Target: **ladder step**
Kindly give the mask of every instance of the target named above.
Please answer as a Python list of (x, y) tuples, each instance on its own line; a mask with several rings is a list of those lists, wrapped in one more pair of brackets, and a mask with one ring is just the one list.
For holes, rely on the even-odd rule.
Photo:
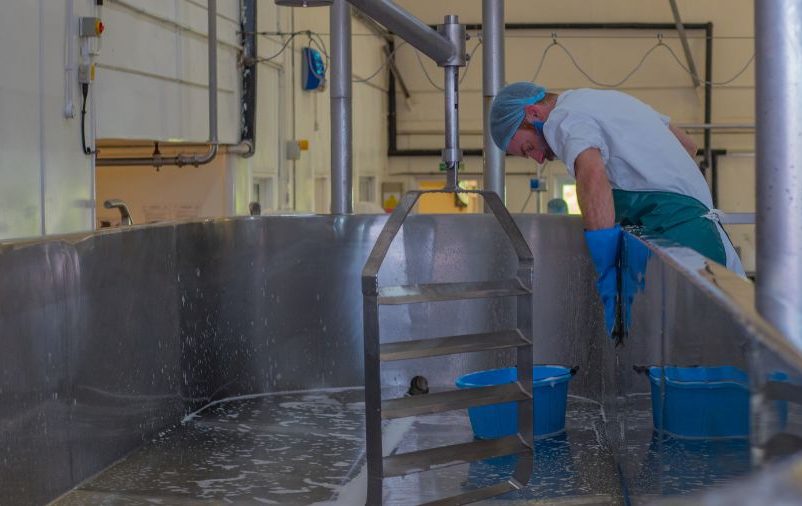
[(531, 450), (517, 434), (503, 438), (490, 440), (482, 440), (394, 455), (383, 458), (383, 477), (403, 476), (409, 474), (427, 471), (435, 468), (467, 463), (479, 460), (518, 453)]
[(469, 491), (461, 494), (425, 503), (419, 506), (457, 506), (474, 503), (481, 500), (490, 498), (523, 488), (523, 487), (510, 481), (506, 481), (486, 487)]
[(408, 417), (462, 409), (470, 407), (527, 400), (532, 398), (521, 387), (517, 382), (485, 387), (470, 388), (391, 399), (382, 402), (382, 419), (390, 419)]
[(378, 304), (391, 305), (456, 300), (526, 295), (532, 293), (516, 278), (509, 279), (475, 282), (445, 283), (438, 283), (414, 285), (392, 286), (384, 287), (379, 289)]
[(380, 350), (380, 361), (393, 361), (481, 351), (518, 347), (531, 345), (530, 341), (524, 337), (520, 331), (515, 329), (493, 332), (454, 336), (389, 343), (382, 344)]

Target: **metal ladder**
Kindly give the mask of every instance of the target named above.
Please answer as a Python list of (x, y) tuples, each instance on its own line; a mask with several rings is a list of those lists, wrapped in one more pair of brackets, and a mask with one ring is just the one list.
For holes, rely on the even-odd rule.
[[(441, 467), (512, 454), (521, 454), (514, 472), (506, 481), (428, 503), (432, 505), (458, 505), (470, 503), (522, 488), (528, 482), (532, 469), (533, 436), (532, 431), (532, 303), (533, 257), (528, 245), (498, 195), (490, 191), (471, 191), (450, 187), (441, 190), (407, 192), (393, 212), (379, 235), (362, 273), (364, 324), (364, 355), (368, 485), (367, 504), (371, 506), (381, 505), (383, 500), (383, 479), (426, 471)], [(393, 240), (417, 200), (425, 193), (468, 193), (481, 195), (511, 242), (518, 259), (517, 276), (507, 279), (477, 282), (439, 283), (378, 287), (378, 273)], [(457, 390), (384, 400), (381, 396), (380, 367), (383, 362), (510, 348), (516, 348), (517, 382), (495, 386)], [(386, 343), (380, 341), (379, 306), (486, 298), (493, 297), (517, 297), (517, 326), (493, 332)], [(482, 440), (421, 450), (384, 457), (382, 446), (382, 421), (494, 404), (504, 402), (518, 402), (518, 432), (514, 435), (492, 440)]]

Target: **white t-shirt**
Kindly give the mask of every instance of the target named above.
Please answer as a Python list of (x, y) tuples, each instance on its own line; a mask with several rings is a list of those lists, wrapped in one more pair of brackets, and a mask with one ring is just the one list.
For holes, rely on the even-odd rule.
[(693, 197), (712, 209), (712, 198), (706, 182), (697, 165), (668, 127), (669, 118), (658, 113), (648, 105), (626, 94), (610, 90), (577, 89), (564, 92), (558, 96), (557, 103), (543, 127), (544, 136), (557, 157), (565, 163), (571, 175), (575, 176), (574, 163), (577, 156), (586, 149), (595, 147), (600, 150), (612, 188), (631, 191), (665, 191)]
[[(570, 174), (575, 177), (574, 163), (578, 155), (589, 148), (599, 148), (606, 169), (608, 178), (613, 189), (632, 191), (663, 191), (693, 197), (709, 208), (713, 208), (712, 197), (706, 182), (695, 162), (668, 127), (669, 118), (658, 113), (648, 105), (626, 94), (610, 90), (577, 89), (561, 93), (543, 128), (544, 137), (555, 154), (567, 167)], [(727, 236), (719, 224), (719, 229), (727, 255), (727, 267), (742, 274), (743, 269)]]

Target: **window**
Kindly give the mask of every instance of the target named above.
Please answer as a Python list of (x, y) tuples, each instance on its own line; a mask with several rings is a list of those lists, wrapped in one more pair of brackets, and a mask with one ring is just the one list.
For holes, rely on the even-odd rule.
[(578, 202), (575, 182), (570, 184), (561, 184), (561, 198), (567, 203), (569, 215), (570, 214), (576, 215), (581, 214)]

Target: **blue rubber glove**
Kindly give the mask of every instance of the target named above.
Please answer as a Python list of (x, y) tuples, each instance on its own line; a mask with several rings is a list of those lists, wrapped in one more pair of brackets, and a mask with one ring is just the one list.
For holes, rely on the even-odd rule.
[(648, 247), (632, 234), (624, 234), (621, 243), (621, 302), (623, 309), (623, 327), (625, 331), (629, 331), (631, 324), (631, 308), (637, 295), (645, 290), (645, 275), (651, 252)]
[(611, 228), (589, 231), (585, 231), (585, 239), (598, 276), (597, 283), (597, 289), (604, 305), (605, 327), (608, 335), (612, 336), (616, 321), (616, 306), (618, 291), (618, 258), (620, 253), (622, 229), (617, 225)]

